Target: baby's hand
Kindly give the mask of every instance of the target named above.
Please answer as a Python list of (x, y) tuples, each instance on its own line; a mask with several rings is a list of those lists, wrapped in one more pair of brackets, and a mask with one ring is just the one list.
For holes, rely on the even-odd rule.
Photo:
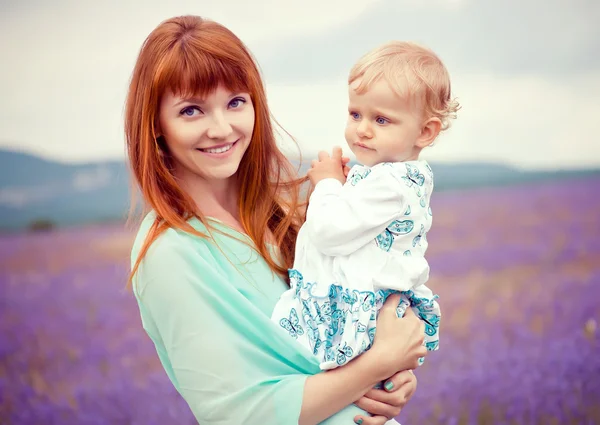
[(346, 179), (350, 171), (350, 167), (348, 165), (350, 158), (346, 157), (342, 157), (342, 162), (344, 177), (345, 175)]
[(318, 157), (320, 159), (312, 161), (312, 168), (308, 170), (307, 174), (312, 184), (315, 185), (320, 181), (327, 178), (334, 178), (338, 180), (344, 185), (346, 178), (344, 167), (345, 165), (342, 161), (342, 152), (341, 148), (337, 146), (333, 148), (332, 157), (327, 152), (323, 151), (319, 152)]

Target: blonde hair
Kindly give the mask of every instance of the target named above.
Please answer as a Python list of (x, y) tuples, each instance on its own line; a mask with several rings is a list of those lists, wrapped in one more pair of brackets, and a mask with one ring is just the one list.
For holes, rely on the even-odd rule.
[(399, 97), (417, 100), (422, 107), (426, 119), (437, 117), (442, 121), (441, 131), (449, 128), (451, 119), (455, 119), (460, 106), (456, 99), (452, 98), (450, 78), (447, 69), (437, 55), (429, 49), (415, 43), (410, 42), (392, 41), (372, 50), (359, 59), (350, 71), (348, 85), (360, 78), (361, 80), (355, 90), (359, 93), (364, 93), (374, 83), (383, 77)]

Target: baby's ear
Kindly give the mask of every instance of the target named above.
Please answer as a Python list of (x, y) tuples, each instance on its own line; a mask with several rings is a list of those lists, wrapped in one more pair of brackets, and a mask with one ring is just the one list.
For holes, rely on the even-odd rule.
[(421, 129), (421, 133), (416, 142), (417, 147), (424, 148), (432, 144), (439, 134), (441, 129), (442, 124), (440, 118), (434, 117), (426, 121)]

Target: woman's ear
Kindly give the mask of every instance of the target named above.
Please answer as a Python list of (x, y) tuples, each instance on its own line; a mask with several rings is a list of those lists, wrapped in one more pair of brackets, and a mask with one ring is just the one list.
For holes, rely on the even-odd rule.
[(417, 140), (416, 145), (417, 147), (421, 148), (421, 149), (431, 145), (440, 133), (442, 124), (440, 118), (434, 117), (426, 121), (421, 130), (421, 133)]
[(161, 130), (160, 123), (157, 122), (154, 129), (155, 139), (156, 148), (158, 153), (161, 157), (164, 156), (164, 152), (166, 148), (166, 146), (162, 131)]

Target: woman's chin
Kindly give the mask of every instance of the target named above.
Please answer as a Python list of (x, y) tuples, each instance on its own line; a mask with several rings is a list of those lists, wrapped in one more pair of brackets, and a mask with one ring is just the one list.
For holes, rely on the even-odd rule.
[(203, 173), (204, 177), (207, 181), (211, 181), (215, 182), (228, 180), (236, 176), (240, 164), (224, 164), (224, 166), (215, 168), (211, 170), (207, 170)]

